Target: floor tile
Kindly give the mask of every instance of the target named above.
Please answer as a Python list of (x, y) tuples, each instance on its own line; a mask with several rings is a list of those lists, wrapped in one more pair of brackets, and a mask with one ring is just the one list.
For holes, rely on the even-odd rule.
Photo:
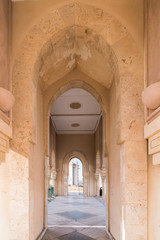
[(101, 240), (109, 240), (109, 239), (106, 233), (105, 226), (105, 205), (100, 198), (89, 197), (85, 197), (81, 195), (71, 195), (67, 196), (60, 196), (56, 197), (53, 201), (49, 202), (48, 207), (48, 229), (43, 239), (44, 240), (85, 240), (90, 240), (94, 239)]
[(83, 234), (77, 232), (69, 234), (59, 237), (60, 240), (94, 240), (94, 239), (87, 236)]

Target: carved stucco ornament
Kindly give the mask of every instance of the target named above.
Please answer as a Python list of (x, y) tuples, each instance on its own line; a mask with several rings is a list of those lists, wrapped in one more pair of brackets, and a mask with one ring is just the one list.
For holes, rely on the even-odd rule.
[(11, 92), (1, 87), (0, 88), (0, 110), (1, 110), (5, 113), (11, 110), (15, 102), (15, 98)]
[(159, 81), (155, 83), (150, 85), (150, 86), (145, 89), (142, 93), (142, 100), (145, 106), (148, 108), (153, 110), (160, 106), (160, 81)]

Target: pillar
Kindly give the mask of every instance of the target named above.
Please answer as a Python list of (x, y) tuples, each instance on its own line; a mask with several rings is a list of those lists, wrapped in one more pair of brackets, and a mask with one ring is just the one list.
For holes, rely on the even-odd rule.
[(95, 174), (96, 184), (96, 196), (100, 197), (99, 196), (100, 185), (99, 182), (99, 174)]
[(102, 178), (102, 201), (105, 201), (105, 181), (106, 177), (104, 176), (100, 177)]

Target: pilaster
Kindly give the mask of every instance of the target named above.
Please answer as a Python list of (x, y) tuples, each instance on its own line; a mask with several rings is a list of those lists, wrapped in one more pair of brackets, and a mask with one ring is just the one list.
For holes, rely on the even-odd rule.
[(99, 180), (99, 174), (95, 173), (96, 187), (96, 196), (99, 196), (99, 191), (100, 187)]

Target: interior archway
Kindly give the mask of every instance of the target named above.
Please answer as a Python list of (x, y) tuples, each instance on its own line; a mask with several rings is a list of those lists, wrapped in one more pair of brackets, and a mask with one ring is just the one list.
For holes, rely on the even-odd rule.
[[(72, 151), (74, 152), (67, 153), (65, 157), (63, 162), (64, 178), (64, 194), (67, 195), (68, 195), (68, 181), (67, 183), (69, 172), (68, 168), (69, 162), (72, 160), (70, 159), (76, 158), (80, 159), (81, 163), (82, 161), (83, 169), (83, 194), (84, 196), (88, 196), (88, 161), (87, 163), (86, 158), (84, 154), (80, 152), (76, 151)], [(66, 174), (67, 176), (67, 181), (66, 178)]]
[(76, 158), (74, 158), (70, 160), (68, 167), (68, 195), (83, 195), (83, 165), (80, 159)]
[[(128, 179), (129, 173), (134, 167), (134, 161), (130, 161), (132, 157), (129, 150), (131, 146), (136, 150), (138, 157), (136, 158), (141, 160), (141, 152), (137, 152), (137, 142), (141, 145), (145, 155), (145, 150), (143, 136), (143, 109), (140, 98), (143, 87), (143, 66), (141, 54), (133, 38), (125, 26), (114, 17), (101, 8), (81, 3), (73, 3), (50, 10), (36, 22), (27, 33), (16, 57), (13, 72), (13, 92), (17, 100), (13, 112), (13, 139), (11, 143), (12, 150), (26, 158), (28, 163), (29, 184), (29, 188), (30, 204), (26, 210), (26, 214), (31, 226), (34, 226), (34, 222), (40, 222), (36, 230), (31, 228), (31, 239), (35, 237), (42, 227), (46, 227), (46, 213), (47, 203), (45, 203), (45, 211), (42, 210), (45, 199), (41, 199), (36, 207), (40, 210), (36, 216), (34, 216), (34, 203), (38, 201), (38, 197), (45, 195), (46, 188), (45, 181), (47, 174), (43, 168), (48, 168), (50, 155), (48, 142), (49, 122), (49, 115), (52, 104), (56, 99), (58, 94), (62, 93), (65, 89), (77, 86), (91, 90), (102, 104), (105, 114), (103, 125), (104, 129), (103, 146), (104, 153), (103, 157), (105, 166), (110, 160), (110, 165), (111, 186), (118, 182), (119, 189), (123, 190), (119, 194), (124, 195), (124, 199), (120, 198), (116, 210), (113, 205), (110, 209), (110, 225), (107, 221), (107, 229), (112, 232), (115, 237), (120, 236), (121, 232), (121, 226), (125, 223), (128, 230), (133, 221), (128, 222), (126, 206), (131, 204), (135, 206), (138, 201), (134, 202), (125, 195), (125, 191), (132, 179)], [(99, 61), (104, 63), (97, 73), (91, 71), (90, 55), (96, 63), (94, 56), (101, 52), (101, 54), (104, 47), (105, 52), (105, 56), (100, 56)], [(57, 48), (53, 45), (56, 43), (65, 53), (65, 63), (61, 58), (62, 54), (57, 52)], [(38, 195), (33, 190), (39, 179), (44, 190), (38, 188)], [(115, 188), (107, 201), (107, 205), (111, 199), (116, 200)], [(71, 4), (73, 12), (67, 11), (67, 14), (62, 17), (62, 12), (67, 8), (71, 9)], [(62, 49), (61, 39), (64, 42), (64, 38), (68, 45), (67, 48)], [(83, 37), (79, 52), (78, 43), (75, 39)], [(113, 144), (113, 139), (117, 149), (117, 156), (114, 155)], [(115, 168), (112, 159), (122, 163)], [(106, 73), (105, 66), (108, 71), (109, 75), (101, 75), (101, 70)], [(117, 179), (113, 177), (116, 168), (118, 170)], [(93, 52), (92, 45), (97, 45), (97, 50)], [(36, 169), (38, 177), (35, 178), (33, 169)], [(118, 214), (118, 220), (115, 220), (115, 209)], [(142, 165), (145, 174), (145, 160)], [(59, 70), (62, 66), (63, 75)], [(86, 48), (87, 58), (84, 54)], [(146, 188), (143, 184), (142, 191)], [(139, 131), (135, 134), (137, 127)], [(132, 196), (132, 189), (129, 190)], [(73, 21), (70, 20), (73, 15)], [(85, 66), (86, 61), (88, 68)], [(126, 166), (127, 172), (124, 171)], [(112, 115), (116, 115), (115, 119)], [(146, 223), (142, 223), (143, 227)], [(112, 136), (114, 132), (114, 139)]]

